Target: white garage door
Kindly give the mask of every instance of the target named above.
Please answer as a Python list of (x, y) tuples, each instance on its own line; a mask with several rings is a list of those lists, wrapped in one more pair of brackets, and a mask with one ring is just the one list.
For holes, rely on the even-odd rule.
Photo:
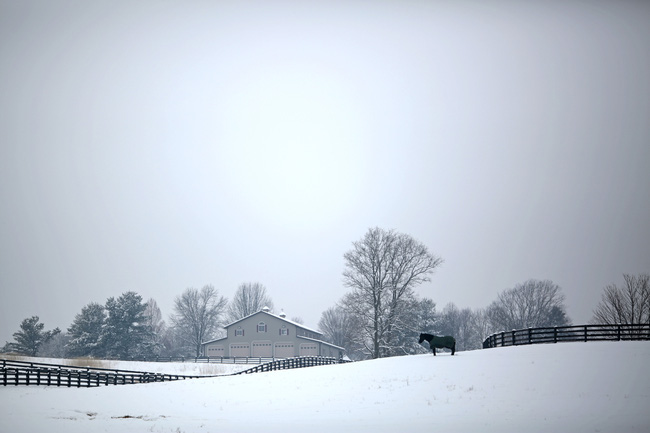
[(222, 345), (216, 345), (214, 346), (207, 346), (207, 349), (205, 355), (209, 357), (223, 357), (225, 353), (225, 347)]
[(233, 357), (250, 357), (250, 344), (248, 343), (239, 343), (235, 344), (231, 344), (230, 347), (230, 356)]
[(252, 357), (267, 357), (269, 358), (273, 356), (272, 345), (272, 341), (254, 341), (252, 344)]
[(300, 346), (300, 356), (318, 356), (318, 348), (316, 344), (312, 343), (302, 343)]
[(294, 357), (295, 355), (294, 342), (276, 342), (275, 345), (275, 349), (274, 353), (276, 358), (285, 358)]

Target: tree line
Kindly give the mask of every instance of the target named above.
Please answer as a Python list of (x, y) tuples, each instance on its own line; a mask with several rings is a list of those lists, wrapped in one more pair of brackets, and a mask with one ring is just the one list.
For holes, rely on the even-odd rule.
[[(481, 349), (483, 340), (492, 333), (506, 330), (570, 325), (571, 321), (566, 311), (565, 298), (560, 287), (552, 281), (531, 279), (498, 293), (497, 298), (485, 308), (459, 308), (451, 302), (438, 313), (434, 300), (420, 297), (414, 291), (415, 287), (430, 280), (430, 276), (441, 263), (442, 259), (430, 253), (425, 245), (404, 234), (376, 228), (369, 230), (361, 240), (353, 243), (353, 248), (344, 255), (345, 263), (343, 282), (350, 290), (337, 304), (324, 312), (318, 325), (328, 341), (344, 348), (353, 360), (420, 353), (424, 350), (417, 342), (417, 336), (421, 331), (437, 335), (453, 335), (457, 340), (457, 350)], [(650, 277), (646, 274), (635, 276), (624, 274), (625, 286), (610, 285), (605, 288), (601, 301), (594, 311), (592, 322), (603, 324), (634, 323), (650, 323)]]
[(224, 323), (233, 322), (260, 310), (265, 306), (272, 308), (274, 304), (261, 283), (242, 283), (230, 303), (211, 284), (198, 289), (189, 287), (174, 299), (174, 311), (169, 320), (169, 324), (164, 320), (160, 309), (153, 298), (144, 302), (142, 296), (133, 291), (126, 292), (116, 298), (111, 296), (104, 304), (92, 302), (83, 307), (65, 333), (58, 328), (47, 332), (37, 315), (22, 320), (19, 330), (13, 334), (14, 341), (6, 343), (2, 351), (34, 356), (71, 357), (88, 357), (114, 359), (152, 358), (158, 356), (181, 356), (190, 357), (199, 356), (202, 342), (220, 336), (221, 327)]
[[(391, 230), (372, 228), (344, 254), (343, 283), (349, 290), (336, 305), (323, 312), (318, 325), (326, 341), (344, 348), (350, 358), (356, 360), (418, 353), (423, 351), (416, 338), (420, 332), (455, 336), (458, 351), (481, 348), (483, 340), (492, 333), (504, 330), (571, 325), (561, 288), (550, 280), (528, 280), (500, 292), (490, 305), (480, 309), (459, 308), (451, 302), (438, 312), (434, 300), (416, 295), (415, 288), (429, 279), (444, 260), (431, 253), (425, 245), (408, 235)], [(46, 332), (37, 315), (23, 320), (13, 342), (6, 344), (1, 351), (46, 356), (84, 356), (123, 359), (162, 356), (200, 356), (201, 343), (220, 336), (222, 325), (233, 322), (261, 310), (265, 305), (273, 311), (273, 303), (262, 283), (242, 283), (229, 303), (211, 284), (200, 289), (189, 288), (174, 299), (174, 312), (166, 323), (154, 299), (144, 302), (140, 295), (130, 290), (117, 298), (108, 298), (105, 304), (91, 303), (83, 307), (65, 333), (56, 328)], [(646, 273), (636, 276), (623, 274), (625, 286), (608, 285), (604, 290), (601, 301), (595, 310), (592, 322), (603, 324), (634, 323), (650, 323), (650, 278)], [(300, 318), (292, 320), (302, 323)]]

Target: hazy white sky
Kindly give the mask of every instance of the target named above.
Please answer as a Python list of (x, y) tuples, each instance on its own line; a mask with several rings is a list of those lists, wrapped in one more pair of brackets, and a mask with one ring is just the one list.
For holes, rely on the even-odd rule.
[(460, 307), (486, 307), (500, 291), (531, 278), (550, 279), (563, 288), (572, 321), (587, 323), (605, 285), (622, 282), (622, 273), (650, 272), (650, 2), (636, 1), (514, 1), (238, 2), (204, 1), (0, 1), (0, 344), (4, 344), (26, 316), (39, 315), (48, 328), (67, 328), (83, 306), (131, 290), (156, 299), (166, 317), (172, 312), (172, 299), (186, 288), (212, 284), (229, 298), (241, 282), (256, 281), (265, 285), (277, 308), (315, 328), (322, 312), (335, 304), (347, 290), (342, 286), (343, 254), (372, 227), (391, 228), (414, 236), (446, 261), (418, 292), (443, 306), (452, 300)]

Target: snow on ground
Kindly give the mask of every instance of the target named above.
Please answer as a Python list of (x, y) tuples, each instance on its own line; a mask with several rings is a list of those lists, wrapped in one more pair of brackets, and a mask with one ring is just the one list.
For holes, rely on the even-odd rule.
[(452, 357), (447, 353), (434, 357), (430, 354), (247, 375), (198, 379), (175, 382), (82, 389), (43, 387), (0, 387), (0, 431), (5, 432), (230, 432), (428, 432), (434, 431), (447, 432), (650, 432), (650, 377), (648, 373), (650, 342), (590, 342), (524, 346), (462, 352)]

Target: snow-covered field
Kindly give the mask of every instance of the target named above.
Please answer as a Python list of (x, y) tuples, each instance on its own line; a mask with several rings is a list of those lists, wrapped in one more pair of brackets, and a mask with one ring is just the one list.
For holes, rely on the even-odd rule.
[(591, 342), (526, 346), (462, 352), (452, 357), (447, 353), (434, 357), (429, 354), (293, 370), (162, 383), (81, 389), (34, 387), (0, 387), (0, 432), (289, 432), (539, 432), (650, 432), (650, 342)]

